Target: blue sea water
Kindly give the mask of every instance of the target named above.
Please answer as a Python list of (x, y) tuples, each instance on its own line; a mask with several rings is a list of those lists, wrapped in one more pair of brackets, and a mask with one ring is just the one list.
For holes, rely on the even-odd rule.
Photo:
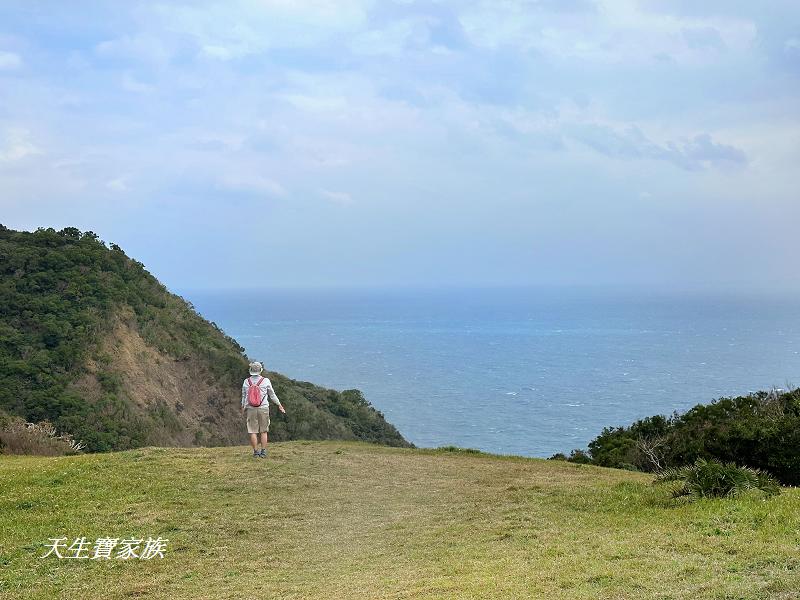
[(338, 389), (358, 388), (411, 442), (424, 447), (456, 445), (500, 453), (543, 456), (584, 446), (606, 426), (627, 424), (644, 416), (682, 411), (715, 398), (800, 383), (800, 297), (718, 295), (531, 288), (525, 289), (372, 290), (270, 290), (229, 292), (182, 292), (203, 316), (213, 321), (245, 347), (249, 356), (288, 376)]

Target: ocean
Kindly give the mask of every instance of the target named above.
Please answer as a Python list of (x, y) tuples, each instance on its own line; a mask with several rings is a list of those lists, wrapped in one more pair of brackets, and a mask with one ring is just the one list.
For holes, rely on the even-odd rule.
[(358, 388), (408, 440), (421, 447), (456, 445), (497, 453), (544, 457), (584, 446), (607, 426), (625, 425), (645, 416), (681, 411), (722, 396), (739, 395), (762, 389), (785, 388), (800, 381), (800, 297), (596, 290), (527, 288), (523, 289), (181, 291), (181, 295), (245, 347), (249, 356), (292, 378), (338, 389)]

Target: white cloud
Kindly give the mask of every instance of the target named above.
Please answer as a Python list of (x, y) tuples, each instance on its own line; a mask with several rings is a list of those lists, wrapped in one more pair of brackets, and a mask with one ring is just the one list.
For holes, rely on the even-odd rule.
[(11, 162), (20, 160), (33, 155), (42, 154), (42, 151), (33, 143), (29, 130), (19, 127), (11, 127), (6, 130), (4, 144), (0, 145), (0, 162)]
[[(491, 48), (502, 48), (512, 45), (523, 51), (535, 50), (549, 57), (610, 64), (646, 64), (665, 57), (680, 63), (694, 63), (711, 61), (722, 46), (739, 52), (749, 50), (756, 40), (757, 28), (753, 22), (733, 16), (702, 18), (648, 13), (636, 0), (605, 0), (597, 3), (597, 10), (572, 11), (565, 13), (552, 10), (552, 5), (534, 4), (517, 0), (484, 0), (470, 5), (463, 10), (460, 19), (465, 31), (473, 42), (480, 46)], [(698, 36), (702, 33), (709, 39), (708, 43), (698, 43)]]
[(126, 192), (130, 190), (127, 181), (127, 177), (122, 176), (108, 181), (106, 185), (108, 189), (117, 192)]
[(659, 143), (651, 139), (635, 126), (631, 126), (621, 129), (593, 123), (582, 123), (565, 127), (571, 137), (600, 153), (613, 158), (626, 159), (643, 159), (664, 160), (686, 170), (697, 170), (709, 167), (721, 168), (740, 167), (747, 165), (748, 158), (744, 151), (739, 148), (715, 141), (709, 133), (700, 133), (690, 137), (676, 140), (669, 140)]
[(273, 179), (264, 176), (245, 173), (240, 174), (227, 174), (219, 178), (218, 185), (222, 188), (230, 191), (252, 193), (276, 197), (283, 197), (287, 196), (287, 191), (281, 184)]
[(97, 44), (94, 49), (96, 55), (102, 58), (115, 59), (130, 59), (158, 64), (165, 64), (170, 58), (174, 52), (163, 36), (158, 36), (148, 32), (135, 35), (125, 35), (118, 38), (106, 40)]
[(380, 29), (370, 29), (362, 31), (353, 37), (350, 42), (351, 49), (358, 54), (400, 56), (404, 54), (407, 42), (414, 33), (415, 29), (414, 25), (409, 19), (391, 23)]
[(202, 48), (202, 52), (209, 57), (222, 60), (229, 60), (235, 57), (235, 55), (233, 51), (227, 47), (215, 45), (204, 45)]
[(5, 51), (0, 51), (0, 71), (6, 70), (7, 71), (19, 69), (23, 63), (21, 57), (16, 53)]
[(304, 111), (311, 112), (323, 112), (338, 113), (347, 109), (348, 105), (347, 99), (343, 96), (326, 95), (328, 96), (292, 93), (277, 95), (297, 108)]
[(129, 73), (125, 73), (122, 78), (121, 85), (123, 89), (134, 93), (145, 94), (155, 91), (155, 86), (139, 81)]
[(356, 31), (365, 23), (369, 3), (358, 0), (308, 0), (301, 2), (286, 0), (232, 0), (227, 2), (214, 2), (186, 5), (162, 4), (155, 7), (154, 12), (163, 31), (192, 39), (202, 53), (209, 57), (226, 60), (261, 53), (272, 47), (308, 47), (341, 33), (351, 33)]
[(323, 197), (332, 202), (336, 204), (343, 205), (351, 205), (354, 201), (352, 197), (349, 193), (345, 192), (332, 191), (324, 189), (319, 189), (320, 193)]

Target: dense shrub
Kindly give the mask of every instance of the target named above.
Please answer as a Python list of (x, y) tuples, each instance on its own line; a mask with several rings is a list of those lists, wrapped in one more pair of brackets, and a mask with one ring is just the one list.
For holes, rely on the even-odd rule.
[(786, 392), (762, 392), (734, 398), (722, 398), (708, 405), (697, 405), (685, 413), (650, 417), (638, 421), (627, 427), (605, 428), (598, 437), (589, 443), (588, 454), (593, 464), (618, 468), (632, 468), (652, 472), (693, 463), (698, 459), (732, 462), (773, 473), (783, 484), (800, 486), (800, 389)]

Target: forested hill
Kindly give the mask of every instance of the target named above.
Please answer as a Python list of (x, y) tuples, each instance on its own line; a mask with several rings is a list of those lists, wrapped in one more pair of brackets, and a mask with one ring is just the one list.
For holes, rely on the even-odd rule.
[[(241, 382), (247, 374), (248, 359), (242, 347), (213, 324), (200, 317), (190, 303), (171, 293), (137, 261), (128, 257), (115, 243), (107, 247), (95, 234), (71, 228), (16, 232), (0, 225), (0, 417), (17, 416), (32, 422), (46, 420), (85, 443), (90, 452), (153, 445), (221, 445), (246, 443), (246, 431), (239, 412)], [(269, 376), (289, 414), (272, 418), (271, 439), (350, 439), (400, 446), (409, 445), (395, 428), (355, 390), (336, 392), (270, 372)]]

